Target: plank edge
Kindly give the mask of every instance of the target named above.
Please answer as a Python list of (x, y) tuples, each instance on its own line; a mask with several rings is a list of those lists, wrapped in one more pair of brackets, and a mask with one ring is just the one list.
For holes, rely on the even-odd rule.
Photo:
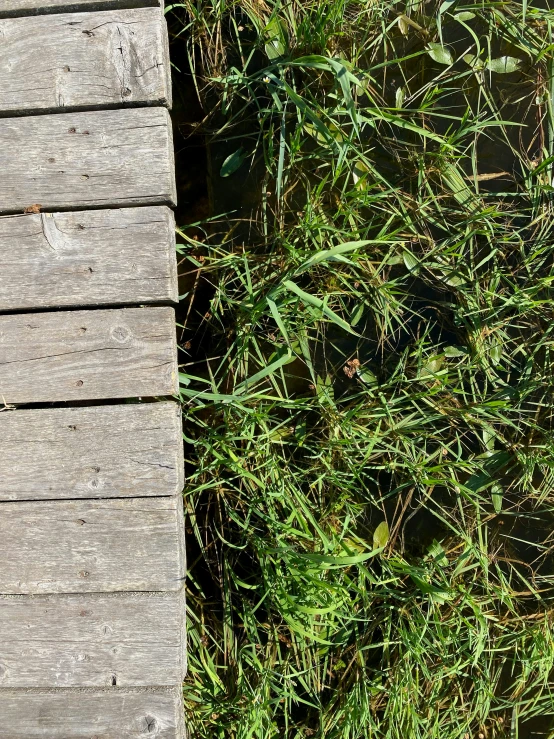
[(150, 7), (162, 8), (164, 0), (98, 0), (90, 4), (84, 4), (78, 0), (68, 0), (68, 2), (59, 6), (49, 7), (46, 6), (33, 8), (28, 8), (0, 9), (0, 19), (22, 17), (46, 15), (71, 13), (74, 12), (91, 12), (103, 10), (123, 10)]

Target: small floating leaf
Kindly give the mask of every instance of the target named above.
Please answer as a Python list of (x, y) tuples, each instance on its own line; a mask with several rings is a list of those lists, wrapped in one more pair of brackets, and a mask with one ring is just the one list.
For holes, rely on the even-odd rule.
[(448, 48), (443, 46), (438, 43), (433, 42), (428, 44), (427, 52), (432, 59), (437, 62), (444, 65), (449, 65), (453, 64), (454, 60), (452, 54)]
[(484, 68), (484, 64), (482, 60), (481, 60), (476, 56), (472, 54), (467, 54), (463, 56), (463, 60), (470, 66), (475, 70), (481, 70)]
[(382, 521), (376, 528), (373, 535), (373, 548), (376, 549), (385, 547), (388, 541), (389, 537), (389, 527), (386, 521)]
[(432, 376), (439, 372), (444, 362), (444, 355), (439, 355), (430, 359), (422, 366), (420, 374), (421, 378)]
[(444, 354), (448, 357), (456, 357), (465, 356), (467, 352), (462, 348), (454, 346), (447, 346), (444, 350)]
[(241, 147), (225, 159), (222, 165), (220, 172), (220, 177), (228, 177), (240, 168), (246, 156), (245, 150)]
[(475, 14), (471, 12), (467, 11), (465, 12), (461, 12), (454, 15), (454, 18), (459, 21), (466, 21), (471, 20), (475, 18)]
[(510, 56), (503, 56), (496, 59), (490, 60), (486, 63), (486, 67), (489, 71), (501, 74), (506, 74), (515, 72), (519, 70), (521, 65), (521, 60)]
[(451, 272), (446, 274), (444, 278), (446, 283), (454, 287), (462, 285), (466, 282), (464, 278), (455, 272)]

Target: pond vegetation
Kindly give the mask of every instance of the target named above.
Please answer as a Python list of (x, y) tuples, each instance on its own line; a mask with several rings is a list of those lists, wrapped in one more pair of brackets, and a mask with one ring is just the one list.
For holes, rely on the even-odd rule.
[[(186, 512), (189, 555), (188, 597), (190, 658), (185, 697), (190, 735), (196, 739), (474, 739), (554, 737), (553, 525), (554, 521), (554, 146), (553, 13), (545, 3), (345, 0), (187, 0), (166, 5), (173, 42), (178, 117), (196, 104), (196, 119), (183, 122), (179, 167), (195, 166), (186, 150), (205, 136), (209, 157), (209, 208), (180, 213), (182, 394), (187, 450)], [(179, 92), (193, 80), (199, 102), (179, 102)]]

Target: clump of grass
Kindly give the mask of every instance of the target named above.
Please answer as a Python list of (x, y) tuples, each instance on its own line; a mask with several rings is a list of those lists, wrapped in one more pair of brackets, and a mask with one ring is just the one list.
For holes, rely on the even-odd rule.
[(189, 458), (186, 497), (190, 554), (188, 589), (190, 664), (185, 694), (190, 734), (197, 738), (448, 739), (554, 737), (552, 588), (554, 316), (552, 12), (543, 5), (520, 2), (377, 3), (373, 0), (262, 0), (187, 2), (170, 6), (172, 29), (188, 39), (190, 62), (205, 109), (212, 156), (214, 217), (200, 242), (183, 235), (182, 270), (195, 275), (185, 312), (183, 340), (200, 349), (183, 365), (182, 390)]

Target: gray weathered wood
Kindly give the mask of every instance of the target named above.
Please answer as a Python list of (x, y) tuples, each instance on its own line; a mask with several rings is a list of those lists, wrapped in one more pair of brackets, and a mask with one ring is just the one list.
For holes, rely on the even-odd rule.
[(182, 690), (178, 688), (164, 689), (113, 689), (106, 690), (50, 690), (30, 691), (0, 690), (0, 739), (143, 739), (148, 736), (154, 739), (184, 739)]
[(180, 495), (170, 497), (99, 500), (0, 503), (0, 594), (70, 593), (180, 590), (183, 584), (184, 562), (182, 549), (183, 519)]
[(0, 412), (0, 501), (124, 497), (180, 494), (183, 487), (183, 449), (180, 410), (175, 402), (155, 403), (73, 408), (18, 410)]
[(0, 112), (13, 114), (67, 109), (146, 104), (171, 105), (170, 65), (166, 23), (158, 8), (19, 18), (0, 20), (1, 53), (0, 58)]
[(159, 396), (175, 394), (178, 388), (175, 320), (173, 308), (153, 307), (152, 308), (61, 312), (36, 314), (20, 314), (0, 316), (0, 401), (9, 404)]
[(113, 685), (122, 687), (178, 685), (184, 677), (184, 614), (183, 593), (57, 595), (37, 596), (0, 596), (0, 688), (104, 687)]
[(159, 107), (94, 111), (0, 119), (0, 213), (21, 212), (29, 207), (39, 205), (45, 210), (104, 207), (117, 207), (122, 205), (175, 204), (176, 198), (171, 123), (167, 109)]
[(83, 11), (136, 8), (141, 7), (163, 7), (165, 0), (0, 0), (0, 17), (12, 17), (37, 14), (57, 13), (73, 11)]
[(178, 301), (174, 219), (172, 211), (163, 205), (150, 207), (48, 214), (41, 213), (0, 217), (0, 310), (19, 310), (36, 308)]

